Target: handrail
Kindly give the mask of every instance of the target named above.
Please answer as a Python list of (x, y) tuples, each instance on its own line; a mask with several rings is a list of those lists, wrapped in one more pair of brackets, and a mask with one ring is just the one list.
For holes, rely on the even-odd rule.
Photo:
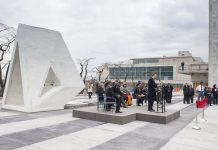
[(190, 65), (186, 65), (182, 67), (183, 66), (179, 66), (179, 69), (178, 67), (179, 71), (208, 71), (208, 64), (192, 64)]

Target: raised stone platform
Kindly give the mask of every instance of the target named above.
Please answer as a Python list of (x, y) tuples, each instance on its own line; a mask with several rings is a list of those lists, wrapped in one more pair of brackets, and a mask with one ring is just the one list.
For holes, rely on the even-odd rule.
[(127, 108), (123, 108), (122, 111), (124, 113), (117, 114), (114, 112), (110, 111), (105, 112), (101, 109), (97, 110), (96, 106), (92, 107), (88, 107), (75, 109), (73, 111), (73, 117), (74, 117), (91, 120), (104, 122), (117, 124), (121, 124), (121, 125), (137, 120), (142, 121), (155, 123), (166, 124), (180, 117), (180, 111), (176, 110), (166, 110), (168, 111), (164, 113), (150, 112), (146, 110), (148, 109), (142, 106), (140, 107), (136, 106), (132, 106)]

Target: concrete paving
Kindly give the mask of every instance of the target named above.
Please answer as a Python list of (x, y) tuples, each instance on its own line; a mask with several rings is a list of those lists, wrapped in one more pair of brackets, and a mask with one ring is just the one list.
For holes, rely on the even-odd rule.
[(200, 121), (199, 120), (199, 125), (201, 128), (201, 130), (195, 130), (191, 128), (195, 125), (195, 120), (194, 120), (190, 123), (182, 130), (171, 139), (161, 150), (209, 150), (218, 150), (218, 146), (217, 142), (218, 136), (218, 118), (217, 120), (218, 112), (218, 106), (211, 106), (213, 107), (208, 107), (205, 112), (205, 117), (207, 121), (206, 122), (202, 122), (200, 118), (202, 118), (202, 114), (199, 114), (198, 117)]
[(216, 141), (218, 133), (217, 131), (218, 123), (217, 117), (218, 111), (218, 107), (216, 106), (209, 107), (206, 111), (207, 122), (198, 124), (202, 127), (202, 130), (198, 131), (192, 129), (194, 118), (196, 114), (196, 109), (194, 105), (183, 105), (180, 97), (176, 97), (172, 104), (168, 105), (167, 107), (176, 109), (181, 111), (180, 118), (165, 125), (146, 122), (136, 121), (123, 125), (114, 124), (75, 118), (72, 117), (72, 110), (68, 109), (64, 110), (35, 113), (22, 113), (5, 110), (0, 110), (0, 113), (9, 113), (5, 116), (0, 114), (0, 128), (2, 129), (0, 132), (0, 150), (10, 150), (14, 149), (21, 150), (84, 150), (90, 149), (95, 150), (107, 149), (124, 150), (157, 150), (161, 149), (163, 150), (180, 149), (187, 150), (191, 149), (208, 150), (216, 150), (217, 145)]
[(138, 150), (136, 149), (143, 150), (158, 150), (165, 144), (169, 141), (172, 136), (182, 129), (194, 118), (195, 114), (193, 113), (192, 113), (195, 106), (191, 105), (190, 106), (185, 108), (186, 109), (181, 110), (181, 114), (180, 118), (166, 125), (150, 123), (143, 127), (137, 129), (131, 132), (129, 132), (121, 136), (96, 147), (92, 148), (92, 150), (108, 150), (112, 149), (117, 150), (123, 149), (121, 150)]

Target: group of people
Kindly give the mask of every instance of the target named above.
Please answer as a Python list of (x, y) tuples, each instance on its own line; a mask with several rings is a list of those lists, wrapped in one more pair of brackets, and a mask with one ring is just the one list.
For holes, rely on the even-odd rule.
[(193, 103), (194, 95), (195, 91), (194, 93), (194, 87), (193, 89), (192, 85), (190, 85), (186, 83), (185, 84), (183, 87), (183, 96), (184, 94), (183, 102), (184, 104), (188, 103), (187, 104)]
[(213, 86), (213, 88), (209, 87), (206, 86), (204, 89), (204, 97), (207, 98), (208, 98), (209, 102), (208, 104), (210, 105), (215, 104), (213, 105), (218, 105), (218, 89), (215, 83)]
[[(196, 90), (197, 96), (197, 100), (203, 100), (204, 98), (208, 98), (208, 105), (212, 106), (210, 105), (213, 105), (211, 104), (218, 105), (218, 89), (215, 83), (212, 88), (207, 86), (205, 86), (204, 87), (203, 82), (199, 82), (201, 83), (197, 86)], [(189, 104), (191, 100), (191, 103), (193, 103), (193, 99), (195, 94), (195, 91), (193, 87), (191, 86), (193, 85), (189, 85), (186, 83), (183, 88), (184, 99), (183, 103), (185, 104), (185, 103)]]
[[(154, 82), (157, 78), (157, 74), (153, 74), (151, 78), (149, 80), (147, 84), (145, 84), (139, 81), (138, 82), (135, 87), (132, 94), (130, 92), (127, 87), (127, 83), (120, 82), (116, 80), (117, 81), (111, 82), (113, 81), (108, 81), (104, 83), (98, 83), (96, 87), (96, 92), (98, 96), (98, 100), (100, 101), (104, 101), (105, 96), (106, 98), (106, 102), (116, 102), (116, 113), (121, 113), (120, 108), (120, 107), (127, 108), (127, 106), (131, 106), (132, 104), (132, 98), (136, 99), (136, 102), (137, 106), (143, 105), (144, 101), (146, 104), (148, 101), (148, 111), (154, 111), (153, 106), (154, 101), (157, 101), (157, 89), (158, 85)], [(171, 103), (172, 93), (173, 89), (172, 85), (168, 84), (164, 85), (162, 82), (161, 86), (163, 98), (166, 102)], [(111, 103), (105, 105), (107, 111), (110, 111), (112, 109), (113, 105), (112, 103), (110, 104)]]
[[(127, 106), (131, 106), (132, 104), (132, 98), (130, 92), (128, 91), (126, 83), (124, 83), (116, 81), (112, 82), (113, 81), (107, 81), (105, 84), (101, 83), (98, 84), (96, 88), (96, 92), (98, 96), (99, 101), (104, 101), (104, 96), (106, 96), (106, 102), (116, 102), (116, 109), (115, 113), (123, 113), (120, 111), (120, 107), (127, 108)], [(107, 104), (106, 105), (106, 111), (110, 111), (112, 108), (113, 104), (111, 103)]]

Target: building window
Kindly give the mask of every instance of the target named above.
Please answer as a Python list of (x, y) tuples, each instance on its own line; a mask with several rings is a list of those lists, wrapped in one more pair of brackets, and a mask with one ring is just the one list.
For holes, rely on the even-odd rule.
[(173, 66), (161, 66), (159, 67), (129, 67), (111, 68), (109, 70), (109, 78), (111, 79), (115, 79), (124, 80), (125, 78), (129, 80), (147, 80), (151, 77), (152, 73), (156, 73), (158, 75), (158, 79), (161, 80), (173, 80)]

